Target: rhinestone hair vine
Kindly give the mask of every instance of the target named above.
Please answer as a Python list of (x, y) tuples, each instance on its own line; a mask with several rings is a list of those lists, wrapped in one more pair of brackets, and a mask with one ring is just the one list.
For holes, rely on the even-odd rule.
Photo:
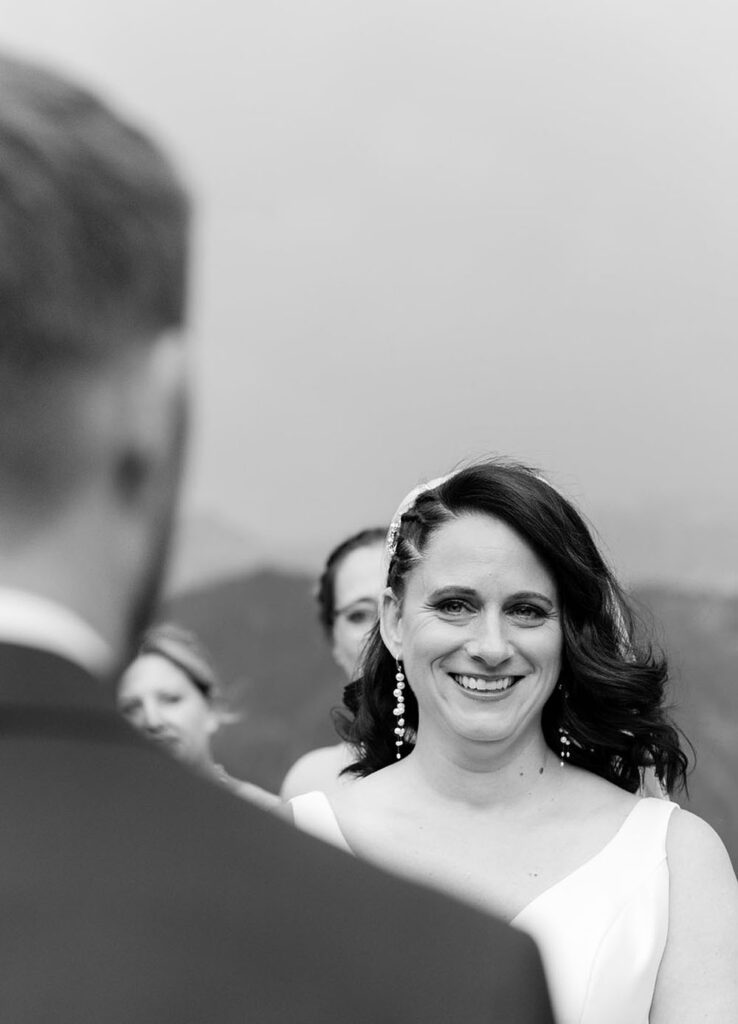
[(449, 480), (456, 473), (451, 473), (421, 484), (417, 486), (407, 494), (398, 507), (391, 521), (386, 538), (382, 564), (384, 581), (388, 582), (389, 569), (398, 545), (401, 522), (403, 515), (411, 509), (420, 495), (434, 489)]

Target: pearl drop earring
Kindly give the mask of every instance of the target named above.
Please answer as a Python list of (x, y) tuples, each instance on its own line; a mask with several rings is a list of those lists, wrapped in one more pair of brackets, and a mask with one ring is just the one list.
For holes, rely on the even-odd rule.
[(393, 695), (396, 699), (396, 704), (393, 711), (396, 721), (394, 729), (396, 753), (396, 760), (400, 760), (402, 756), (402, 748), (404, 739), (405, 727), (405, 706), (404, 699), (405, 677), (401, 661), (396, 659), (396, 676), (395, 674), (396, 685), (393, 691)]

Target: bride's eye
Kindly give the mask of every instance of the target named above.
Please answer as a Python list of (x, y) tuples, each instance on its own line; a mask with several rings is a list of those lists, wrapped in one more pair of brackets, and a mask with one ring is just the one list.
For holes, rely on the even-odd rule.
[(437, 610), (443, 614), (454, 616), (460, 615), (468, 612), (471, 610), (468, 603), (459, 599), (446, 599), (436, 605)]
[(548, 618), (548, 611), (534, 604), (528, 603), (522, 603), (514, 606), (510, 609), (510, 613), (516, 618), (521, 621), (530, 624), (536, 624), (541, 622)]

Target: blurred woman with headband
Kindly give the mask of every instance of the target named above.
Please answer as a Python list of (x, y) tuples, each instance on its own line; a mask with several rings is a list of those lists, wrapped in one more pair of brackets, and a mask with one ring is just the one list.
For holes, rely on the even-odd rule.
[(236, 794), (270, 810), (279, 805), (279, 798), (251, 783), (233, 778), (212, 758), (211, 741), (218, 728), (233, 717), (224, 704), (220, 684), (208, 655), (192, 633), (175, 624), (165, 623), (154, 627), (145, 634), (136, 657), (123, 674), (119, 683), (117, 697), (119, 710), (136, 729), (195, 770), (229, 789)]
[(413, 493), (391, 526), (381, 619), (365, 650), (358, 706), (345, 719), (344, 738), (360, 751), (351, 769), (357, 780), (347, 791), (298, 797), (290, 805), (297, 825), (387, 869), (447, 890), (514, 923), (534, 937), (541, 948), (559, 1024), (719, 1024), (738, 1017), (738, 885), (722, 842), (707, 824), (670, 801), (641, 796), (642, 773), (651, 768), (670, 793), (683, 785), (688, 761), (664, 709), (666, 664), (639, 636), (628, 603), (574, 506), (537, 474), (522, 465), (488, 459)]

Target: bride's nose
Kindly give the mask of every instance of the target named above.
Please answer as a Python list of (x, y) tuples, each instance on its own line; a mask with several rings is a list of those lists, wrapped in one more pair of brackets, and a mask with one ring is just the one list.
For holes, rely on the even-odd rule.
[(483, 662), (490, 667), (495, 667), (511, 657), (514, 650), (506, 631), (506, 624), (500, 612), (492, 610), (489, 613), (476, 619), (472, 628), (472, 632), (466, 641), (464, 647), (468, 656), (476, 661)]

